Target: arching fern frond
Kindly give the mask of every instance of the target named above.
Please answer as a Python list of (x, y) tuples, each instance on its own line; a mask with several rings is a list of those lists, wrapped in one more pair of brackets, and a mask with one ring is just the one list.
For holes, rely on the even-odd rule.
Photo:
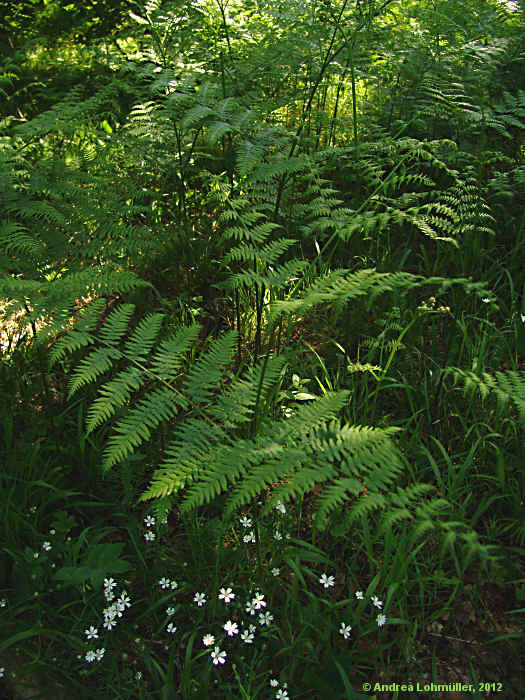
[[(430, 519), (431, 512), (412, 511), (418, 493), (393, 488), (402, 470), (401, 457), (393, 439), (397, 429), (342, 424), (340, 416), (349, 399), (349, 391), (329, 392), (302, 405), (289, 417), (274, 418), (273, 400), (285, 366), (285, 358), (272, 355), (237, 376), (232, 374), (231, 361), (238, 335), (230, 330), (204, 346), (196, 359), (192, 359), (199, 332), (198, 325), (180, 328), (155, 346), (162, 331), (163, 315), (153, 312), (132, 327), (133, 305), (116, 306), (102, 324), (98, 336), (93, 329), (94, 315), (81, 319), (85, 326), (73, 330), (70, 342), (61, 341), (60, 357), (87, 342), (93, 349), (77, 366), (71, 381), (71, 394), (97, 381), (102, 374), (114, 369), (114, 376), (102, 385), (87, 414), (88, 433), (115, 419), (104, 453), (102, 468), (106, 470), (129, 459), (139, 448), (155, 442), (158, 428), (169, 428), (170, 442), (164, 450), (148, 488), (141, 494), (139, 501), (158, 500), (158, 512), (166, 513), (177, 500), (183, 512), (209, 503), (220, 495), (226, 495), (224, 514), (226, 518), (272, 488), (272, 498), (286, 501), (311, 493), (313, 487), (323, 486), (315, 504), (315, 526), (324, 529), (335, 511), (345, 510), (350, 523), (374, 510), (397, 513), (396, 522), (412, 517)], [(274, 501), (266, 501), (268, 510)]]

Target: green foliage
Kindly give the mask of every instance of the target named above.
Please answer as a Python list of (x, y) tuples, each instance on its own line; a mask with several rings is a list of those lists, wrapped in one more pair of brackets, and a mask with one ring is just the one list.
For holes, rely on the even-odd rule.
[(520, 423), (525, 429), (525, 378), (521, 372), (513, 370), (497, 371), (493, 374), (486, 372), (478, 373), (453, 367), (447, 367), (443, 372), (443, 376), (452, 376), (455, 384), (462, 383), (465, 395), (472, 396), (479, 393), (483, 401), (490, 396), (495, 396), (498, 410), (500, 414), (511, 402), (517, 410)]
[[(3, 653), (23, 640), (28, 668), (36, 666), (80, 698), (97, 696), (102, 678), (111, 697), (266, 697), (270, 676), (289, 683), (291, 694), (351, 696), (370, 675), (387, 666), (414, 675), (414, 651), (458, 638), (461, 625), (498, 652), (508, 693), (523, 697), (514, 670), (523, 655), (489, 621), (514, 614), (487, 587), (524, 579), (517, 557), (523, 550), (523, 465), (525, 309), (523, 258), (525, 242), (523, 141), (525, 108), (523, 7), (493, 0), (270, 2), (149, 0), (132, 6), (100, 0), (83, 3), (2, 3), (0, 75), (0, 286), (1, 512), (7, 543), (0, 555), (0, 589)], [(216, 638), (229, 645), (227, 664), (214, 667), (199, 639), (211, 629), (222, 585), (239, 588), (231, 619), (242, 620), (244, 594), (263, 591), (277, 620), (237, 656), (238, 639)], [(106, 659), (89, 664), (80, 656), (104, 578), (122, 573), (138, 611), (122, 632), (105, 635)], [(152, 593), (167, 570), (181, 582), (174, 599), (177, 639), (166, 651), (168, 592)], [(378, 627), (353, 592), (384, 596), (387, 629)], [(145, 677), (142, 687), (131, 677), (131, 663), (108, 662), (110, 642), (140, 665)], [(491, 615), (463, 617), (466, 594), (474, 611), (490, 608)], [(342, 636), (336, 620), (353, 626), (356, 644)], [(335, 587), (321, 590), (321, 572), (335, 572)], [(197, 588), (212, 596), (202, 609), (191, 599)], [(141, 529), (150, 513), (158, 518), (150, 534)], [(422, 678), (434, 672), (420, 659), (416, 668)], [(245, 534), (239, 526), (239, 513), (253, 521)]]
[[(122, 367), (112, 379), (99, 387), (98, 395), (88, 411), (87, 428), (88, 434), (118, 414), (105, 451), (103, 466), (106, 470), (127, 459), (140, 447), (153, 440), (155, 431), (162, 425), (170, 425), (171, 441), (141, 500), (159, 499), (158, 515), (167, 513), (177, 493), (186, 493), (180, 505), (181, 513), (212, 502), (220, 495), (227, 494), (224, 510), (225, 518), (256, 500), (274, 483), (282, 484), (274, 489), (274, 498), (286, 503), (302, 497), (318, 485), (326, 484), (315, 510), (317, 527), (326, 528), (331, 512), (346, 508), (346, 527), (377, 509), (388, 513), (388, 523), (408, 518), (418, 523), (415, 532), (420, 532), (422, 518), (426, 529), (438, 526), (439, 504), (429, 503), (410, 512), (408, 506), (418, 489), (391, 491), (403, 468), (392, 436), (399, 430), (341, 424), (338, 416), (350, 397), (347, 391), (331, 392), (299, 406), (291, 417), (271, 418), (269, 398), (282, 373), (286, 359), (272, 355), (237, 378), (227, 372), (237, 339), (233, 331), (219, 337), (196, 359), (190, 360), (192, 347), (198, 338), (199, 326), (181, 328), (154, 348), (162, 321), (162, 314), (151, 314), (142, 319), (130, 333), (128, 326), (135, 307), (123, 304), (111, 312), (99, 330), (94, 349), (75, 367), (70, 386), (70, 395), (99, 379), (118, 362)], [(69, 345), (61, 340), (60, 358), (66, 349), (76, 350), (80, 341), (77, 328), (71, 332), (76, 339)], [(332, 300), (327, 292), (304, 304)], [(148, 390), (132, 399), (147, 384)], [(83, 332), (89, 326), (83, 318)], [(392, 289), (383, 283), (382, 290)], [(399, 276), (393, 276), (399, 286)]]

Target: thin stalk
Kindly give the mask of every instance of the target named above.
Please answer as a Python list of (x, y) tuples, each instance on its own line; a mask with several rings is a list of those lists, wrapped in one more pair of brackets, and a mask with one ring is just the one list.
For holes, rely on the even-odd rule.
[(328, 147), (332, 146), (332, 137), (334, 136), (336, 119), (337, 119), (338, 109), (340, 96), (343, 88), (344, 79), (346, 76), (346, 70), (341, 73), (338, 84), (336, 94), (336, 98), (333, 112), (331, 120), (329, 135), (328, 140)]
[(266, 289), (265, 285), (263, 283), (260, 290), (261, 291), (257, 290), (256, 313), (256, 333), (255, 342), (254, 365), (257, 361), (258, 357), (260, 353), (261, 343), (261, 334), (262, 330), (261, 326), (262, 322), (262, 314)]
[[(345, 47), (345, 42), (334, 51), (334, 46), (339, 28), (339, 23), (347, 6), (348, 0), (345, 0), (337, 18), (336, 24), (330, 40), (329, 46), (316, 79), (311, 89), (306, 106), (303, 113), (303, 117), (300, 122), (293, 138), (288, 157), (289, 160), (294, 154), (304, 128), (306, 121), (304, 117), (309, 114), (318, 88), (322, 81), (329, 65)], [(287, 177), (283, 175), (279, 183), (274, 211), (274, 218), (276, 220), (282, 196)]]
[(354, 145), (357, 149), (358, 140), (357, 121), (357, 109), (356, 86), (355, 72), (354, 57), (354, 52), (356, 36), (354, 33), (354, 36), (349, 54), (351, 75), (352, 103), (353, 125)]
[(219, 0), (217, 0), (217, 4), (220, 10), (222, 19), (222, 26), (224, 30), (225, 36), (227, 42), (228, 50), (230, 61), (233, 60), (232, 56), (231, 43), (230, 38), (226, 16), (225, 12), (227, 4), (225, 4)]
[(405, 335), (419, 318), (419, 315), (414, 315), (413, 319), (409, 323), (403, 330), (395, 342), (391, 350), (386, 364), (381, 374), (378, 379), (376, 388), (373, 391), (367, 398), (368, 402), (372, 398), (374, 399), (372, 409), (372, 414), (375, 418), (375, 410), (378, 392), (380, 391), (381, 385), (387, 373), (397, 351)]

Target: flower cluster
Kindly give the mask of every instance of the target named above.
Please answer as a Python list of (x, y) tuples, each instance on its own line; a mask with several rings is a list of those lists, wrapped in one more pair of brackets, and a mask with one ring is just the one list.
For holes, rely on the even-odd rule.
[[(289, 697), (287, 690), (287, 683), (282, 683), (281, 688), (278, 689), (275, 696), (276, 700), (283, 700)], [(271, 679), (269, 683), (271, 688), (278, 688), (280, 684), (277, 679)]]
[[(256, 630), (256, 626), (252, 624), (241, 630), (238, 623), (230, 619), (223, 624), (222, 628), (226, 633), (227, 637), (233, 637), (239, 635), (241, 640), (248, 645), (253, 643)], [(207, 633), (202, 638), (202, 644), (206, 647), (215, 647), (211, 653), (211, 657), (213, 665), (225, 665), (227, 656), (225, 651), (221, 650), (220, 646), (215, 645), (216, 639), (213, 634)], [(264, 594), (257, 590), (253, 597), (246, 602), (245, 612), (251, 615), (255, 615), (256, 611), (261, 610), (267, 606)], [(218, 599), (228, 604), (237, 598), (231, 587), (226, 588), (224, 587), (219, 590)], [(273, 616), (268, 610), (259, 614), (258, 622), (262, 626), (269, 626), (273, 620)], [(204, 599), (204, 594), (196, 593), (193, 601)]]
[(173, 590), (177, 589), (178, 585), (179, 584), (175, 581), (164, 577), (159, 580), (159, 584), (162, 589), (169, 589)]
[[(103, 627), (110, 631), (117, 625), (117, 618), (120, 618), (125, 610), (131, 606), (130, 598), (128, 596), (125, 589), (114, 603), (103, 610), (104, 622)], [(112, 601), (116, 597), (112, 589), (117, 585), (112, 578), (104, 580), (104, 593), (105, 597), (108, 602)]]
[[(144, 523), (146, 527), (150, 528), (154, 526), (156, 522), (154, 516), (149, 515), (144, 518)], [(154, 532), (151, 529), (144, 533), (144, 539), (149, 542), (153, 542), (156, 536)]]
[[(375, 607), (381, 610), (384, 602), (380, 600), (376, 595), (371, 596), (371, 601)], [(385, 625), (387, 619), (384, 614), (381, 613), (377, 615), (376, 620), (378, 627), (381, 627)], [(363, 591), (356, 591), (355, 595), (358, 600), (365, 600), (364, 596)]]
[[(106, 602), (115, 601), (103, 610), (103, 615), (104, 619), (103, 626), (106, 630), (110, 631), (116, 626), (118, 618), (122, 617), (124, 611), (131, 606), (131, 600), (124, 589), (120, 596), (115, 600), (116, 596), (113, 590), (117, 585), (113, 578), (106, 578), (103, 583), (104, 591), (104, 595)], [(85, 661), (90, 664), (96, 661), (101, 661), (105, 653), (105, 647), (94, 650), (88, 650), (84, 657)], [(99, 639), (99, 630), (94, 625), (90, 625), (84, 632), (87, 641)]]
[[(334, 576), (329, 576), (324, 572), (319, 579), (319, 581), (326, 589), (335, 586), (335, 580)], [(344, 635), (344, 639), (348, 639), (352, 628), (348, 626), (343, 622), (341, 622), (340, 634)], [(377, 596), (373, 595), (371, 599), (372, 604), (381, 611), (383, 603)], [(384, 626), (387, 618), (384, 614), (381, 613), (377, 615), (376, 620), (378, 627)], [(363, 592), (359, 590), (354, 593), (357, 600), (365, 600)]]

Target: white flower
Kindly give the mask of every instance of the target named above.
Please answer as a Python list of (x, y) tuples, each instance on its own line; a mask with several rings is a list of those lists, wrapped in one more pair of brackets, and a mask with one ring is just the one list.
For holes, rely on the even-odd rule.
[(275, 698), (277, 699), (275, 700), (284, 700), (284, 699), (289, 697), (287, 691), (282, 689), (279, 689), (276, 694)]
[(524, 323), (525, 323), (525, 314), (520, 314), (521, 322)]
[(351, 626), (347, 625), (346, 626), (344, 622), (341, 622), (341, 627), (339, 631), (340, 634), (343, 635), (344, 639), (348, 639), (350, 635), (352, 628)]
[(363, 592), (361, 591), (356, 591), (355, 595), (358, 600), (363, 600), (364, 598)]
[(159, 580), (159, 584), (162, 589), (166, 589), (170, 587), (170, 580), (167, 578), (164, 577)]
[(248, 631), (249, 630), (243, 630), (240, 636), (243, 641), (247, 644), (251, 644), (253, 641), (254, 635), (253, 633)]
[(266, 607), (266, 603), (264, 600), (264, 595), (259, 592), (258, 591), (252, 601), (252, 603), (256, 610), (258, 610), (262, 608), (262, 607)]
[(114, 627), (115, 627), (117, 623), (115, 619), (113, 618), (107, 618), (104, 623), (103, 626), (105, 628), (109, 631)]
[(136, 680), (141, 680), (143, 675), (142, 672), (138, 671), (137, 672), (135, 675)]
[(0, 600), (0, 608), (2, 608), (6, 607), (7, 603), (7, 599), (4, 598)]
[(265, 625), (269, 626), (272, 621), (274, 618), (272, 614), (268, 611), (264, 613), (260, 613), (258, 620), (259, 620), (259, 624), (263, 626)]
[(243, 537), (244, 544), (245, 543), (255, 543), (256, 540), (255, 539), (254, 531), (250, 531), (248, 534)]
[(50, 551), (51, 549), (51, 543), (48, 541), (47, 541), (43, 543), (42, 548), (45, 551)]
[(250, 634), (254, 634), (256, 631), (256, 626), (252, 624), (250, 624), (248, 628), (250, 633)]
[(145, 540), (148, 541), (153, 541), (155, 538), (155, 533), (154, 533), (151, 531), (147, 531), (144, 535)]
[(490, 303), (490, 298), (486, 297), (484, 298), (482, 298), (482, 302), (488, 304), (486, 303)]
[(215, 639), (213, 635), (209, 634), (206, 634), (202, 639), (203, 645), (206, 646), (210, 646), (214, 643)]
[(109, 608), (105, 608), (102, 612), (103, 615), (105, 620), (112, 620), (116, 617), (117, 613), (117, 608), (113, 605), (112, 604)]
[(246, 528), (251, 527), (252, 523), (252, 521), (251, 519), (246, 517), (247, 516), (243, 516), (240, 520), (241, 525)]
[(270, 682), (270, 686), (273, 687), (278, 687), (279, 683), (279, 681), (275, 679), (271, 679)]
[(105, 578), (107, 579), (104, 579), (104, 588), (110, 591), (117, 585), (113, 578), (108, 578), (110, 579)]
[(117, 607), (118, 610), (122, 611), (126, 608), (132, 607), (131, 606), (130, 599), (127, 594), (125, 590), (121, 592), (121, 596), (117, 599), (116, 603)]
[(118, 612), (118, 610), (115, 605), (113, 605), (103, 610), (103, 614), (106, 620), (107, 619), (114, 619)]
[(147, 527), (151, 527), (155, 525), (155, 521), (156, 522), (154, 517), (150, 515), (149, 515), (144, 518), (144, 523)]
[(166, 611), (166, 614), (169, 616), (173, 616), (175, 613), (175, 609), (172, 607), (168, 607)]
[(275, 506), (275, 509), (278, 510), (281, 514), (285, 514), (286, 512), (286, 508), (284, 504), (279, 500), (278, 500)]
[(278, 541), (282, 540), (283, 538), (279, 531), (275, 531), (274, 535), (274, 539)]
[(115, 598), (115, 594), (113, 593), (111, 589), (108, 588), (104, 590), (104, 594), (106, 601), (110, 602)]
[(0, 667), (0, 678), (3, 678), (5, 673), (5, 669), (4, 667)]
[(237, 623), (233, 623), (230, 619), (223, 625), (223, 629), (227, 632), (228, 636), (233, 636), (239, 632)]
[(53, 528), (51, 528), (49, 532), (50, 532), (50, 535), (54, 535), (56, 534), (56, 530)]
[(383, 614), (378, 614), (377, 619), (376, 617), (377, 624), (380, 628), (381, 627), (385, 624), (386, 620), (386, 616)]
[(105, 648), (101, 648), (97, 650), (96, 649), (95, 653), (97, 661), (101, 661), (103, 657), (105, 652)]
[(171, 589), (174, 590), (178, 587), (178, 584), (175, 580), (171, 581), (170, 586)]
[(85, 659), (88, 663), (92, 663), (96, 658), (96, 654), (92, 651), (88, 651), (85, 656)]
[(377, 608), (381, 609), (383, 604), (383, 602), (376, 596), (372, 596), (371, 598), (372, 602)]
[(166, 629), (168, 633), (173, 634), (176, 632), (177, 628), (176, 626), (175, 626), (171, 623), (169, 623)]
[(271, 572), (274, 577), (276, 577), (280, 575), (280, 569), (277, 567), (273, 567), (275, 568), (272, 568)]
[(254, 615), (256, 610), (255, 606), (254, 601), (248, 601), (246, 605), (245, 611), (251, 615)]
[(200, 607), (206, 603), (206, 600), (205, 595), (206, 594), (197, 592), (194, 596), (193, 601)]
[(226, 656), (226, 652), (220, 650), (220, 649), (217, 645), (214, 650), (211, 654), (212, 660), (213, 658), (213, 663), (214, 665), (223, 664), (225, 663)]
[(231, 588), (220, 588), (220, 593), (218, 597), (219, 599), (223, 599), (225, 603), (229, 603), (231, 600), (235, 598), (235, 594), (233, 593)]
[(86, 635), (88, 640), (91, 639), (98, 639), (98, 631), (94, 626), (90, 626), (90, 628), (84, 631)]
[(33, 555), (36, 560), (39, 556), (39, 553), (37, 552), (36, 551)]
[(325, 572), (320, 578), (319, 581), (326, 589), (335, 585), (335, 580), (333, 576), (327, 576)]

